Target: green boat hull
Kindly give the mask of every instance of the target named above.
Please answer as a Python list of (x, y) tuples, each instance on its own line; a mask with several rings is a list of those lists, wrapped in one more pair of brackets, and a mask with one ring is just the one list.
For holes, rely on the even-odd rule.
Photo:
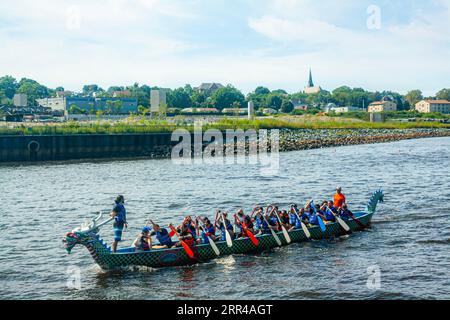
[[(220, 257), (236, 254), (243, 254), (258, 253), (270, 250), (279, 247), (274, 237), (270, 234), (256, 236), (260, 244), (256, 247), (249, 238), (241, 238), (233, 241), (233, 244), (230, 248), (225, 241), (215, 242), (221, 254), (217, 256), (209, 244), (196, 245), (192, 247), (195, 257), (190, 259), (182, 247), (178, 247), (169, 249), (160, 249), (148, 251), (137, 251), (133, 248), (127, 248), (119, 250), (113, 254), (111, 250), (95, 231), (87, 233), (76, 233), (66, 237), (66, 248), (69, 253), (74, 246), (78, 244), (86, 246), (95, 261), (102, 269), (107, 270), (133, 266), (139, 266), (155, 268), (159, 268), (190, 265), (194, 264), (207, 262)], [(375, 209), (378, 202), (383, 200), (383, 194), (381, 190), (373, 194), (368, 206), (368, 212), (354, 213), (360, 223), (352, 219), (346, 221), (352, 232), (359, 231), (364, 229), (370, 226)], [(328, 224), (324, 232), (317, 226), (313, 226), (309, 228), (311, 239), (315, 240), (328, 239), (341, 236), (347, 234), (337, 222)], [(292, 242), (287, 242), (282, 232), (278, 232), (277, 234), (283, 246), (295, 243), (310, 241), (307, 237), (302, 229), (299, 229), (288, 232)]]

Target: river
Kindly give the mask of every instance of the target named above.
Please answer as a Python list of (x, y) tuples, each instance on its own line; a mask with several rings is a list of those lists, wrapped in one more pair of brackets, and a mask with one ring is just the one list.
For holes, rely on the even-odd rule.
[[(0, 166), (1, 221), (0, 272), (0, 299), (308, 299), (450, 299), (450, 138), (447, 137), (281, 153), (279, 173), (273, 176), (262, 176), (260, 165), (214, 165), (208, 164), (180, 165), (167, 160), (151, 160), (69, 163), (50, 163), (37, 165)], [(96, 211), (110, 208), (116, 194), (125, 194), (130, 228), (125, 234), (125, 244), (131, 244), (149, 214), (162, 224), (179, 222), (186, 213), (212, 215), (216, 208), (235, 210), (241, 206), (247, 211), (254, 205), (275, 202), (282, 206), (295, 202), (302, 204), (313, 197), (317, 202), (332, 197), (336, 185), (341, 185), (353, 211), (362, 210), (373, 191), (381, 187), (385, 192), (385, 202), (378, 207), (371, 230), (356, 233), (345, 239), (335, 239), (296, 244), (259, 255), (225, 257), (209, 263), (185, 267), (154, 270), (145, 268), (105, 272), (95, 264), (85, 248), (77, 246), (69, 256), (61, 243), (64, 234), (94, 215)], [(80, 272), (80, 286), (74, 289), (71, 280), (73, 269)], [(110, 227), (104, 227), (101, 234), (109, 242), (113, 236)], [(371, 270), (380, 273), (374, 279)]]

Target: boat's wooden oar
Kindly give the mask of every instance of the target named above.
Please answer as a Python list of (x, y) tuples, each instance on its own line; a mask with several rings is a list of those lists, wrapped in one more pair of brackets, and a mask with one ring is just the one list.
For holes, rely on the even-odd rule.
[(266, 217), (265, 216), (264, 212), (262, 213), (261, 214), (261, 215), (266, 223), (268, 227), (271, 232), (271, 233), (278, 245), (278, 246), (282, 246), (282, 243), (275, 231), (272, 229)]
[(225, 233), (225, 236), (228, 247), (232, 248), (233, 242), (231, 236), (227, 228), (226, 221), (224, 217), (223, 213), (221, 213), (221, 216), (224, 229)]
[(303, 231), (308, 239), (312, 238), (311, 237), (310, 231), (309, 230), (305, 223), (303, 222), (301, 217), (297, 211), (296, 208), (293, 208), (295, 213), (301, 224), (301, 226), (303, 230)]
[(190, 247), (182, 240), (180, 236), (176, 230), (173, 226), (174, 225), (170, 224), (169, 227), (171, 230), (177, 237), (184, 249), (189, 258), (194, 259), (195, 256), (194, 253)]
[(312, 201), (311, 199), (310, 206), (313, 210), (317, 217), (320, 228), (323, 231), (321, 232), (325, 232), (326, 231), (326, 227), (322, 219), (318, 213), (314, 205), (313, 199)]
[[(275, 214), (278, 219), (279, 222), (281, 226), (283, 234), (288, 244), (291, 243), (291, 239), (286, 229), (283, 224), (281, 219), (278, 214), (278, 212), (275, 213)], [(271, 207), (274, 209), (276, 209), (273, 206)], [(273, 210), (272, 211), (273, 213)]]
[(366, 229), (367, 227), (367, 225), (363, 224), (359, 219), (354, 216), (354, 214), (349, 211), (348, 213), (350, 216), (361, 228)]
[[(207, 237), (208, 241), (216, 255), (218, 256), (220, 255), (220, 251), (214, 241), (207, 233), (208, 233), (204, 222), (202, 220), (203, 231)], [(201, 218), (200, 219), (201, 221)]]
[(334, 216), (341, 227), (347, 232), (349, 232), (351, 230), (347, 223), (344, 221), (328, 207), (327, 206), (327, 210)]
[(246, 234), (250, 239), (255, 246), (257, 247), (259, 245), (259, 241), (258, 240), (250, 230), (246, 227), (244, 223), (243, 224), (237, 216), (238, 215), (234, 215), (235, 218), (240, 226), (242, 226), (243, 229)]

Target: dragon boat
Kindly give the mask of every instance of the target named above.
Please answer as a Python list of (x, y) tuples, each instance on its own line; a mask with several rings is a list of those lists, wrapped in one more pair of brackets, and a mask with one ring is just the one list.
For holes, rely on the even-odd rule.
[[(69, 255), (75, 246), (81, 245), (86, 247), (97, 264), (104, 270), (111, 270), (124, 267), (137, 266), (156, 268), (183, 266), (207, 262), (219, 257), (236, 254), (244, 254), (259, 253), (279, 247), (280, 243), (275, 238), (273, 234), (256, 235), (258, 242), (257, 246), (248, 238), (233, 239), (231, 247), (224, 241), (215, 242), (220, 254), (218, 255), (210, 244), (201, 244), (190, 247), (194, 253), (194, 258), (189, 257), (183, 247), (179, 247), (167, 249), (153, 249), (149, 251), (138, 251), (133, 247), (120, 249), (114, 254), (111, 249), (99, 235), (100, 227), (110, 222), (111, 218), (99, 224), (102, 214), (95, 219), (79, 227), (68, 233), (63, 241)], [(309, 239), (303, 229), (293, 230), (288, 232), (291, 241), (287, 240), (281, 231), (276, 233), (282, 246), (305, 241), (325, 239), (342, 236), (350, 232), (361, 231), (370, 226), (373, 215), (379, 202), (383, 202), (384, 195), (382, 190), (378, 190), (372, 194), (365, 211), (354, 212), (354, 218), (345, 221), (350, 229), (346, 232), (338, 222), (326, 224), (324, 232), (319, 226), (307, 227), (311, 237)]]

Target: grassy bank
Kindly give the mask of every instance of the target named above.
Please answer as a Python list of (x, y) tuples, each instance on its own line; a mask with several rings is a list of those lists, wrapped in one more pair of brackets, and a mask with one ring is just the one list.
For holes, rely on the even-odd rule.
[[(221, 130), (230, 129), (241, 129), (245, 130), (252, 129), (360, 129), (403, 129), (426, 128), (446, 128), (450, 129), (450, 124), (435, 123), (427, 122), (396, 122), (372, 123), (365, 121), (353, 119), (328, 117), (308, 116), (297, 117), (291, 116), (283, 116), (285, 117), (265, 118), (261, 118), (253, 120), (237, 119), (223, 119), (216, 122), (203, 125), (203, 130), (212, 129), (217, 129)], [(182, 129), (193, 130), (193, 125), (183, 124), (176, 124), (161, 120), (134, 120), (132, 121), (84, 123), (70, 122), (61, 124), (45, 125), (21, 125), (12, 127), (0, 126), (0, 134), (7, 135), (54, 135), (77, 134), (119, 134), (171, 132), (177, 129)]]

